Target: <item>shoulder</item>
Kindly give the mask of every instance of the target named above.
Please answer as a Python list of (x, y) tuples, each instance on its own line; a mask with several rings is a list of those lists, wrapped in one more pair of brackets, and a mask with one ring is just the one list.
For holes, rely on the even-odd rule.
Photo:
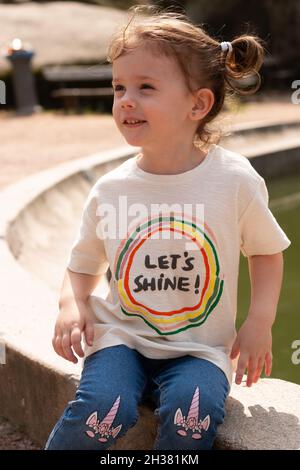
[(230, 176), (243, 179), (251, 179), (255, 180), (259, 182), (263, 179), (261, 175), (257, 172), (250, 162), (248, 158), (241, 154), (227, 149), (221, 146), (217, 145), (216, 148), (217, 163), (220, 171), (226, 173)]
[(219, 179), (219, 184), (223, 189), (227, 188), (230, 193), (233, 194), (236, 200), (239, 214), (241, 214), (249, 204), (255, 198), (263, 194), (263, 198), (267, 201), (268, 197), (267, 190), (264, 178), (255, 170), (248, 158), (241, 154), (216, 145), (215, 172)]
[(94, 184), (92, 188), (92, 192), (96, 193), (104, 189), (110, 189), (114, 188), (114, 191), (116, 185), (120, 184), (120, 182), (124, 183), (124, 181), (126, 182), (130, 176), (134, 173), (135, 160), (135, 156), (128, 158), (119, 165), (102, 175), (98, 179)]
[(217, 145), (216, 147), (215, 164), (217, 166), (216, 171), (219, 176), (225, 181), (229, 182), (235, 186), (242, 189), (243, 188), (247, 189), (251, 192), (254, 192), (260, 185), (264, 183), (264, 179), (255, 169), (248, 158), (240, 153), (229, 150), (221, 146)]

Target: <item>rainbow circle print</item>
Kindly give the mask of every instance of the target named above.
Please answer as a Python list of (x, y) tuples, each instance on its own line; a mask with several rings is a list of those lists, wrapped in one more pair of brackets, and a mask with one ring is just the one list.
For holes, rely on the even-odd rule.
[[(201, 224), (194, 217), (173, 213), (160, 215), (150, 217), (142, 221), (132, 229), (122, 241), (116, 254), (114, 270), (121, 310), (124, 315), (131, 317), (139, 317), (152, 329), (160, 335), (172, 335), (194, 327), (198, 327), (204, 323), (215, 309), (222, 295), (225, 276), (220, 273), (220, 267), (217, 252), (218, 246), (212, 231), (206, 224)], [(181, 270), (181, 274), (185, 275), (177, 281), (177, 291), (174, 286), (177, 278), (173, 275), (178, 273), (179, 269), (172, 271), (172, 276), (166, 279), (166, 269), (159, 270), (159, 265), (149, 263), (150, 255), (164, 249), (163, 253), (174, 253), (174, 247), (180, 248), (181, 255), (173, 255), (172, 261), (179, 258), (186, 261), (185, 271)], [(143, 276), (149, 267), (157, 274), (147, 281)], [(183, 243), (192, 246), (191, 254), (183, 247)], [(166, 263), (167, 256), (163, 256), (164, 263), (160, 268), (172, 267)], [(181, 234), (181, 241), (171, 239), (177, 234)], [(157, 241), (157, 236), (164, 234), (169, 236)], [(148, 266), (142, 264), (142, 260), (147, 260)], [(171, 284), (173, 290), (167, 291)], [(136, 287), (143, 285), (143, 290)], [(186, 262), (190, 255), (189, 259), (195, 261)], [(141, 274), (135, 278), (136, 273)]]

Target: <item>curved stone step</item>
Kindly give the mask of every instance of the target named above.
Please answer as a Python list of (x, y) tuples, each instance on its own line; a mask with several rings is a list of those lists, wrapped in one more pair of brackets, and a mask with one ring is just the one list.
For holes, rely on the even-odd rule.
[[(280, 449), (291, 450), (300, 450), (300, 386), (296, 384), (277, 379), (261, 379), (251, 387), (247, 387), (242, 382), (240, 386), (233, 384), (230, 394), (226, 402), (226, 416), (223, 424), (219, 426), (214, 448), (232, 450), (276, 450)], [(137, 449), (152, 450), (158, 425), (158, 421), (153, 412), (153, 407), (140, 406), (140, 417), (136, 425), (128, 431), (126, 435), (118, 440), (111, 450), (133, 450)]]

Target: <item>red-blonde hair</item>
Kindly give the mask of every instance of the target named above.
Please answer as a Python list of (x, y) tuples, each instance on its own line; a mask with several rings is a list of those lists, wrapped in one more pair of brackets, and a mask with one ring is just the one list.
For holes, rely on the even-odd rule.
[[(202, 146), (218, 142), (220, 138), (220, 132), (212, 131), (208, 126), (220, 112), (227, 96), (231, 96), (235, 92), (243, 95), (254, 93), (260, 86), (260, 76), (258, 72), (263, 62), (264, 52), (263, 41), (256, 36), (246, 34), (236, 37), (231, 41), (232, 51), (223, 52), (219, 41), (207, 34), (202, 27), (193, 24), (185, 14), (163, 10), (158, 7), (146, 5), (135, 5), (128, 10), (132, 15), (127, 24), (120, 27), (113, 36), (108, 48), (107, 61), (111, 63), (120, 56), (140, 46), (149, 47), (152, 53), (175, 58), (182, 72), (189, 91), (193, 93), (200, 88), (210, 88), (214, 94), (214, 104), (209, 113), (200, 121), (195, 134), (195, 145)], [(250, 80), (250, 85), (246, 88), (244, 79), (256, 75), (257, 81)]]

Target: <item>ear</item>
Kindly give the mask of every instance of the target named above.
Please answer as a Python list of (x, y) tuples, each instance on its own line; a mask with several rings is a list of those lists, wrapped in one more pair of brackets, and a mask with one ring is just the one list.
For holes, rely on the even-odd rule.
[(200, 120), (204, 118), (209, 112), (213, 106), (215, 99), (214, 94), (211, 89), (207, 88), (201, 88), (196, 90), (194, 94), (194, 104), (189, 114), (192, 120)]

